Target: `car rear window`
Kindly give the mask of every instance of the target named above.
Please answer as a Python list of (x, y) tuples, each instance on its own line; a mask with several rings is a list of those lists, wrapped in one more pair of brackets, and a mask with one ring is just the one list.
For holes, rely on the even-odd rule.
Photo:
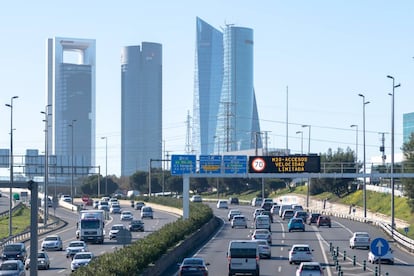
[(310, 251), (309, 247), (295, 247), (293, 251), (302, 252), (306, 252)]
[(302, 270), (318, 271), (320, 271), (320, 267), (317, 265), (303, 265)]
[(231, 258), (256, 258), (256, 249), (254, 248), (231, 248), (230, 251)]

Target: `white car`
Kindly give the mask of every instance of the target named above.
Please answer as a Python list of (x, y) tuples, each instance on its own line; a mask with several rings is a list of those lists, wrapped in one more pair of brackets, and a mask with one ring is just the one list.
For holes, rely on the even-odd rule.
[(94, 254), (91, 252), (78, 252), (80, 253), (76, 253), (73, 258), (71, 264), (71, 268), (72, 272), (79, 268), (80, 267), (88, 265), (90, 261), (94, 258)]
[(83, 241), (71, 241), (67, 247), (66, 250), (66, 257), (69, 258), (73, 258), (73, 257), (76, 253), (89, 251), (88, 250), (87, 248), (87, 244)]
[(241, 211), (237, 209), (230, 209), (227, 216), (228, 220), (231, 221), (233, 217), (237, 215), (241, 215)]
[(309, 245), (305, 244), (294, 244), (290, 250), (289, 253), (289, 262), (290, 264), (295, 263), (308, 262), (312, 262), (313, 260), (313, 255)]
[(123, 229), (127, 229), (126, 228), (123, 224), (114, 224), (111, 228), (109, 232), (109, 238), (110, 240), (115, 239), (116, 239), (118, 232)]
[(72, 201), (72, 197), (68, 195), (62, 195), (60, 199), (63, 201), (71, 203)]
[(268, 241), (269, 244), (272, 244), (272, 236), (270, 231), (266, 229), (255, 229), (251, 237), (252, 240), (264, 239)]
[(271, 259), (271, 248), (267, 240), (263, 239), (256, 239), (257, 245), (258, 243), (259, 254), (260, 258), (266, 258)]
[(324, 269), (319, 262), (302, 262), (299, 266), (296, 271), (296, 276), (323, 276), (324, 274)]
[(246, 219), (244, 215), (234, 215), (231, 221), (231, 227), (234, 228), (238, 227), (247, 228), (247, 223)]
[(60, 236), (56, 235), (49, 235), (51, 236), (47, 236), (43, 241), (41, 247), (42, 250), (56, 250), (60, 251), (63, 250), (63, 244)]
[(219, 200), (217, 203), (216, 207), (219, 209), (228, 209), (228, 205), (227, 200)]
[(199, 195), (193, 195), (190, 199), (191, 202), (202, 202), (202, 197)]
[(351, 237), (349, 241), (349, 245), (351, 249), (361, 247), (369, 249), (370, 248), (370, 244), (371, 242), (369, 234), (366, 232), (354, 232), (352, 237)]
[(121, 214), (120, 219), (123, 220), (133, 220), (133, 215), (131, 211), (122, 211)]
[(373, 263), (379, 263), (381, 260), (381, 263), (385, 263), (393, 265), (394, 263), (394, 258), (393, 251), (390, 247), (388, 251), (384, 256), (379, 257), (375, 255), (370, 251), (369, 250), (368, 257), (368, 262)]

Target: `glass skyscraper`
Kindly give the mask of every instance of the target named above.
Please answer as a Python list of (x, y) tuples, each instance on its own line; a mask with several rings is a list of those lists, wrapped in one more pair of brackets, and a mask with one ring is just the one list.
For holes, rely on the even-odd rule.
[(49, 146), (49, 154), (56, 154), (57, 161), (57, 165), (63, 168), (62, 173), (69, 175), (71, 165), (76, 166), (76, 174), (88, 172), (90, 167), (95, 166), (95, 116), (96, 112), (95, 103), (95, 76), (96, 60), (95, 40), (89, 39), (68, 38), (56, 37), (47, 40), (47, 95), (46, 112), (50, 114), (51, 122), (49, 120), (48, 140), (50, 141)]
[(413, 132), (414, 134), (414, 112), (410, 113), (404, 113), (403, 116), (403, 143), (404, 143), (408, 142), (412, 134)]
[(262, 139), (260, 133), (260, 127), (253, 83), (253, 30), (248, 28), (225, 25), (224, 34), (210, 26), (199, 18), (197, 18), (197, 33), (194, 108), (193, 143), (195, 152), (199, 154), (220, 154), (224, 152), (239, 151), (257, 148), (262, 148)]
[[(143, 42), (142, 46), (128, 46), (123, 48), (121, 54), (121, 88), (122, 92), (121, 125), (121, 176), (129, 176), (138, 171), (148, 171), (150, 160), (162, 160), (162, 45), (157, 43)], [(161, 162), (153, 162), (152, 167), (161, 167)]]

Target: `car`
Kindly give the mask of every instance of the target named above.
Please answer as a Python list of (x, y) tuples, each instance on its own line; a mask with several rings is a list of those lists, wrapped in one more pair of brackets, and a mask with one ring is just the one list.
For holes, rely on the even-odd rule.
[[(228, 272), (226, 275), (232, 276), (240, 273), (254, 275), (260, 275), (260, 261), (259, 250), (258, 245), (256, 241), (240, 240), (231, 240), (229, 243), (226, 256), (227, 256), (227, 260)], [(220, 274), (224, 275), (225, 273)]]
[(329, 216), (322, 215), (320, 216), (319, 216), (316, 225), (317, 223), (317, 227), (324, 226), (329, 226), (327, 227), (331, 228), (331, 220)]
[(101, 210), (109, 211), (110, 207), (108, 201), (102, 201), (102, 200), (99, 202), (98, 209)]
[(63, 243), (61, 237), (58, 235), (48, 235), (50, 236), (46, 236), (41, 245), (41, 249), (44, 250), (55, 250), (59, 251), (63, 250)]
[(313, 261), (313, 257), (312, 252), (314, 250), (311, 250), (309, 245), (305, 244), (293, 244), (289, 252), (289, 264), (296, 263), (306, 262), (310, 262)]
[(288, 231), (291, 232), (295, 230), (300, 230), (304, 232), (305, 230), (305, 224), (302, 218), (291, 218), (288, 223)]
[(178, 264), (179, 267), (178, 272), (178, 276), (183, 276), (188, 275), (195, 276), (199, 275), (202, 276), (208, 276), (208, 270), (207, 265), (208, 267), (209, 263), (207, 263), (201, 258), (194, 257), (192, 258), (184, 258), (182, 262), (183, 263)]
[(322, 214), (318, 213), (311, 213), (308, 215), (307, 222), (310, 226), (313, 223), (317, 223), (317, 221), (318, 217)]
[(260, 239), (264, 239), (268, 241), (269, 244), (272, 244), (272, 236), (270, 231), (266, 229), (255, 229), (251, 237), (252, 240)]
[(135, 210), (141, 210), (142, 207), (145, 206), (145, 203), (141, 201), (139, 201), (135, 203), (135, 208), (134, 206)]
[(73, 258), (74, 255), (79, 252), (87, 252), (88, 250), (87, 245), (84, 241), (80, 241), (76, 240), (77, 241), (71, 241), (66, 248), (66, 258)]
[(256, 208), (253, 213), (253, 219), (255, 220), (257, 216), (261, 214), (262, 210), (263, 211), (265, 210), (262, 208)]
[(379, 257), (373, 254), (372, 251), (369, 251), (368, 254), (368, 262), (375, 264), (374, 263), (378, 264), (379, 262), (393, 265), (394, 263), (394, 258), (393, 251), (390, 247), (388, 251), (384, 256)]
[(293, 218), (295, 211), (292, 209), (286, 209), (283, 211), (282, 218), (281, 216), (282, 220), (286, 220), (292, 218)]
[(303, 211), (304, 210), (302, 205), (298, 204), (292, 204), (292, 209), (295, 211)]
[(217, 208), (220, 209), (228, 209), (228, 205), (226, 200), (218, 200), (217, 204), (216, 205)]
[(269, 229), (267, 230), (271, 231), (271, 221), (268, 215), (258, 215), (255, 220), (254, 223), (254, 227), (257, 229)]
[(369, 234), (366, 232), (354, 232), (352, 236), (349, 241), (349, 246), (351, 249), (358, 248), (364, 248), (369, 249), (371, 240)]
[(294, 218), (302, 218), (304, 222), (305, 222), (308, 216), (308, 213), (305, 211), (299, 210), (301, 211), (295, 211)]
[(324, 274), (324, 269), (319, 262), (302, 262), (299, 266), (296, 271), (296, 276), (323, 276)]
[(256, 239), (257, 245), (258, 243), (259, 254), (260, 258), (264, 258), (271, 259), (271, 248), (267, 240), (263, 239)]
[(117, 233), (121, 230), (123, 230), (127, 228), (122, 224), (113, 224), (109, 232), (109, 238), (110, 240), (115, 239), (116, 239), (117, 235)]
[(269, 218), (271, 222), (272, 224), (274, 220), (273, 221), (273, 216), (270, 210), (269, 211), (265, 210), (263, 211), (262, 212), (261, 210), (260, 215), (267, 215)]
[(281, 206), (280, 204), (279, 213), (279, 217), (282, 217), (284, 210), (288, 209), (292, 209), (293, 211), (292, 206), (292, 204), (282, 204)]
[(65, 202), (67, 202), (71, 203), (72, 201), (72, 197), (69, 195), (62, 195), (60, 199)]
[(78, 252), (80, 253), (76, 253), (73, 258), (71, 264), (71, 268), (72, 272), (73, 272), (80, 267), (88, 265), (90, 261), (94, 258), (94, 254), (91, 252)]
[(231, 221), (231, 227), (234, 228), (238, 227), (247, 228), (247, 223), (246, 219), (244, 215), (234, 215)]
[(94, 201), (92, 200), (94, 199), (88, 198), (86, 202), (85, 201), (85, 206), (93, 206)]
[(278, 205), (274, 203), (270, 211), (271, 211), (272, 214), (275, 215), (279, 213), (280, 205)]
[(9, 243), (11, 244), (6, 244), (3, 249), (2, 258), (2, 260), (6, 261), (7, 260), (19, 260), (23, 262), (25, 262), (25, 261), (27, 257), (27, 253), (26, 248), (24, 243)]
[(112, 204), (109, 210), (111, 212), (109, 213), (116, 214), (121, 214), (121, 208), (119, 204), (120, 203), (112, 203)]
[(200, 203), (202, 202), (202, 197), (199, 195), (193, 195), (190, 199), (191, 202), (195, 202)]
[[(47, 199), (48, 205), (47, 203), (47, 207), (53, 207), (53, 203), (51, 198), (49, 196)], [(41, 207), (44, 207), (45, 205), (45, 198), (42, 198), (41, 201)]]
[(241, 215), (241, 211), (237, 209), (230, 209), (227, 216), (229, 222), (230, 221), (231, 221), (233, 217), (237, 215)]
[(132, 220), (129, 225), (128, 227), (129, 231), (133, 232), (135, 231), (139, 231), (143, 232), (144, 230), (144, 222), (141, 220)]
[(228, 201), (229, 204), (238, 205), (239, 205), (239, 199), (236, 197), (230, 197)]
[(262, 201), (261, 208), (263, 208), (265, 210), (270, 211), (270, 209), (271, 209), (273, 205), (273, 201), (264, 201), (263, 203)]
[(118, 198), (114, 197), (113, 197), (111, 198), (110, 198), (108, 202), (111, 207), (113, 204), (119, 204)]
[[(45, 252), (38, 252), (37, 255), (37, 263), (38, 261), (37, 269), (42, 269), (46, 270), (50, 268), (50, 259), (47, 253)], [(27, 271), (30, 267), (30, 258), (27, 258), (25, 262), (25, 268)]]
[(97, 201), (96, 199), (93, 203), (93, 207), (94, 209), (98, 209), (99, 203), (98, 199)]
[(122, 211), (121, 214), (120, 218), (121, 220), (125, 220), (130, 221), (128, 220), (133, 220), (133, 215), (131, 211), (125, 210), (126, 211)]
[(152, 207), (148, 206), (145, 206), (141, 208), (141, 219), (148, 218), (154, 219), (153, 218), (153, 211)]
[(256, 198), (253, 198), (251, 202), (251, 206), (256, 207), (262, 206), (261, 205), (263, 201), (263, 199), (259, 197), (254, 197)]
[(24, 265), (22, 261), (20, 260), (6, 260), (8, 261), (4, 261), (0, 266), (0, 275), (15, 276), (25, 276), (26, 274), (24, 269)]

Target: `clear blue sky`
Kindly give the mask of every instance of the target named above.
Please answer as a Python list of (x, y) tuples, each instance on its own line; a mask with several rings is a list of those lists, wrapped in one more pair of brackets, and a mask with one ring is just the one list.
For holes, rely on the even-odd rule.
[(400, 85), (395, 94), (395, 149), (398, 154), (402, 144), (402, 113), (414, 112), (413, 100), (414, 82), (414, 1), (356, 0), (321, 0), (283, 1), (273, 0), (251, 1), (236, 0), (184, 1), (100, 1), (96, 0), (84, 1), (20, 1), (2, 2), (0, 9), (0, 34), (1, 38), (0, 67), (0, 148), (9, 148), (10, 109), (4, 106), (15, 95), (20, 96), (14, 103), (14, 154), (23, 154), (26, 148), (44, 149), (43, 116), (39, 113), (45, 108), (45, 47), (47, 38), (57, 36), (96, 39), (97, 57), (96, 101), (97, 105), (96, 123), (96, 163), (105, 169), (105, 142), (100, 136), (108, 136), (108, 174), (120, 174), (120, 98), (120, 52), (122, 46), (139, 45), (143, 41), (155, 42), (163, 44), (163, 135), (167, 151), (178, 154), (184, 152), (186, 139), (186, 122), (187, 110), (192, 113), (195, 45), (195, 20), (197, 15), (218, 29), (228, 23), (254, 29), (254, 80), (262, 131), (270, 131), (269, 147), (286, 148), (286, 87), (289, 86), (289, 147), (293, 153), (301, 153), (301, 138), (295, 131), (304, 130), (304, 152), (308, 147), (308, 131), (300, 125), (311, 124), (311, 152), (325, 152), (330, 148), (355, 148), (355, 130), (350, 124), (359, 124), (359, 157), (362, 161), (362, 99), (357, 93), (363, 93), (370, 104), (366, 105), (366, 140), (367, 162), (373, 156), (379, 156), (380, 132), (386, 132), (385, 139), (386, 153), (390, 162), (391, 103), (392, 81), (385, 76), (392, 74)]

